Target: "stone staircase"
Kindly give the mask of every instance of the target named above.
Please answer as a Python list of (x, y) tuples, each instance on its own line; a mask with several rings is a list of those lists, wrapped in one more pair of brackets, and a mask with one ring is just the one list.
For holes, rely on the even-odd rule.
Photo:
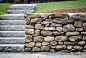
[(10, 14), (20, 14), (29, 13), (33, 13), (35, 10), (36, 4), (14, 4), (16, 5), (9, 6), (9, 10), (6, 11)]
[(25, 32), (24, 29), (25, 31), (25, 27), (24, 24), (25, 26), (24, 14), (7, 14), (5, 15), (0, 15), (0, 52), (24, 52), (24, 48), (25, 38)]

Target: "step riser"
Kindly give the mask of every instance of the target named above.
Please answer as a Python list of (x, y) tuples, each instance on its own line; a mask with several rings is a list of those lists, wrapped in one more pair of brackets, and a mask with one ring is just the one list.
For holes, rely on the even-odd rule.
[(5, 32), (1, 31), (3, 32), (0, 31), (0, 37), (25, 37), (25, 32), (20, 32), (22, 31), (16, 32), (17, 31), (12, 32), (8, 31), (9, 32), (3, 31)]
[(0, 25), (25, 25), (25, 20), (0, 20)]
[(0, 20), (25, 20), (24, 15), (25, 14), (10, 14), (6, 15), (0, 15)]
[(9, 45), (10, 44), (3, 44), (5, 45), (1, 44), (0, 47), (0, 52), (24, 52), (24, 44), (20, 45), (15, 44), (15, 47), (13, 44)]
[(0, 44), (24, 44), (25, 43), (25, 39), (0, 39)]
[(9, 26), (5, 25), (0, 25), (0, 31), (24, 31), (25, 30), (25, 26), (19, 25), (21, 26), (11, 26), (7, 25)]
[(29, 13), (33, 13), (35, 11), (33, 10), (8, 10), (6, 11), (10, 14), (20, 14)]

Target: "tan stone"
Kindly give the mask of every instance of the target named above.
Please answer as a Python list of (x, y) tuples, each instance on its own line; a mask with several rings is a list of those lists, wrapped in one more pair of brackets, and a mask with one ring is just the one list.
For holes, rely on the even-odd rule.
[(85, 41), (81, 41), (77, 44), (81, 45), (85, 45)]
[(31, 42), (32, 40), (32, 36), (30, 35), (26, 35), (25, 38), (25, 42)]
[(68, 45), (67, 48), (68, 50), (72, 50), (73, 48), (73, 46), (72, 45)]
[(29, 27), (29, 29), (33, 29), (35, 27), (32, 25), (26, 25), (24, 26), (28, 29)]
[(27, 43), (24, 45), (28, 48), (34, 47), (35, 43), (33, 42), (29, 42), (31, 43)]
[(79, 32), (67, 32), (66, 34), (67, 36), (74, 35), (79, 35)]
[(40, 30), (35, 30), (35, 34), (39, 34), (40, 32)]
[(40, 14), (36, 14), (36, 17), (39, 18), (42, 16)]
[(57, 32), (58, 31), (62, 31), (63, 28), (61, 27), (56, 27)]
[(50, 36), (46, 36), (48, 37), (44, 37), (44, 41), (45, 41), (49, 42), (54, 40), (54, 37)]
[(25, 29), (25, 34), (34, 34), (34, 29)]
[(34, 18), (37, 16), (34, 14), (25, 14), (25, 17)]
[(48, 36), (52, 35), (52, 32), (50, 31), (41, 31), (41, 35), (44, 36)]
[(34, 37), (34, 42), (42, 42), (43, 40), (43, 36), (38, 36)]
[(45, 27), (45, 30), (55, 30), (55, 27)]
[(36, 44), (37, 47), (41, 47), (41, 43), (39, 42), (37, 43)]
[(68, 40), (67, 36), (56, 36), (55, 39), (55, 41), (64, 41)]
[(35, 19), (31, 19), (30, 23), (41, 23), (42, 19), (40, 18), (33, 18)]
[(40, 24), (35, 24), (35, 28), (36, 30), (40, 30), (43, 29), (44, 26)]
[(58, 42), (59, 45), (63, 45), (63, 42)]
[(61, 32), (53, 31), (53, 34), (56, 35), (63, 35), (64, 33), (65, 32)]
[(47, 42), (42, 42), (43, 47), (44, 46), (49, 45), (49, 43)]

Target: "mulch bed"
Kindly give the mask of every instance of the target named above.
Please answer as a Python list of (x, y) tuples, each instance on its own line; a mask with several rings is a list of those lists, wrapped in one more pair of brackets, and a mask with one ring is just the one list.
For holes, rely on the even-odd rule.
[(67, 9), (57, 10), (45, 12), (42, 13), (86, 13), (86, 8), (81, 8), (83, 9)]

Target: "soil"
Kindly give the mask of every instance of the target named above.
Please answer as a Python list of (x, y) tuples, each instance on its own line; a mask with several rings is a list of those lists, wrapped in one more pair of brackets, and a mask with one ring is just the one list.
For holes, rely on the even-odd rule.
[(81, 8), (83, 9), (67, 9), (57, 10), (45, 12), (42, 13), (86, 13), (86, 8)]

